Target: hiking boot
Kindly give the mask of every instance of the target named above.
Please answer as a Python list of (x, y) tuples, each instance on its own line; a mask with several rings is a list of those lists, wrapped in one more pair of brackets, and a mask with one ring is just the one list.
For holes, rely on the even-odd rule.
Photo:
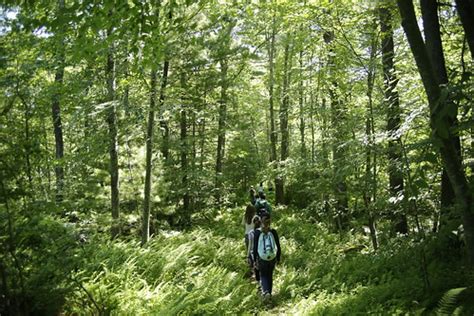
[(264, 303), (269, 303), (271, 301), (272, 295), (268, 292), (264, 292), (262, 296)]

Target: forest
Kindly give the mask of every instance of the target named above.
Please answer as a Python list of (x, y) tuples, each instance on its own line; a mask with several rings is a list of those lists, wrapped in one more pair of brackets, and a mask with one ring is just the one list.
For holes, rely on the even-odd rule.
[[(5, 1), (0, 6), (0, 315), (474, 315), (474, 0), (155, 0), (92, 0)], [(244, 214), (250, 201), (249, 189), (262, 186), (272, 210), (272, 227), (278, 231), (281, 254), (274, 272), (272, 300), (263, 300), (246, 261)]]

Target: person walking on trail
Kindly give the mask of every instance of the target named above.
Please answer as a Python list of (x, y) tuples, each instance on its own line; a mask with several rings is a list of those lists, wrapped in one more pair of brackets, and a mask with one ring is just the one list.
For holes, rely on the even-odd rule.
[(249, 266), (254, 277), (257, 282), (260, 282), (260, 275), (258, 270), (255, 265), (256, 261), (253, 250), (254, 248), (254, 238), (256, 231), (260, 229), (261, 223), (261, 218), (257, 215), (255, 215), (252, 220), (253, 225), (254, 223), (254, 228), (253, 230), (249, 232), (248, 236), (249, 240), (249, 245), (247, 257)]
[(258, 187), (257, 185), (257, 192), (258, 194), (263, 193), (264, 193), (263, 181), (262, 183), (261, 181)]
[(257, 200), (257, 195), (255, 190), (253, 186), (252, 185), (249, 191), (250, 203), (253, 205), (255, 205)]
[(281, 256), (281, 247), (277, 231), (271, 227), (271, 217), (269, 213), (265, 213), (261, 218), (262, 222), (261, 230), (256, 230), (253, 237), (254, 241), (253, 255), (256, 260), (256, 267), (259, 271), (260, 275), (260, 281), (263, 299), (267, 301), (272, 298), (273, 274), (276, 264), (280, 262)]
[(258, 214), (261, 218), (263, 215), (263, 213), (267, 213), (271, 215), (272, 211), (272, 209), (266, 198), (265, 194), (262, 192), (263, 193), (259, 193), (259, 197), (256, 202), (255, 205), (255, 207), (257, 211), (257, 216)]
[(254, 225), (252, 222), (253, 217), (256, 215), (256, 208), (252, 205), (247, 205), (244, 216), (243, 216), (241, 225), (242, 224), (244, 227), (245, 231), (244, 236), (246, 253), (248, 253), (249, 245), (249, 239), (248, 234), (254, 229)]

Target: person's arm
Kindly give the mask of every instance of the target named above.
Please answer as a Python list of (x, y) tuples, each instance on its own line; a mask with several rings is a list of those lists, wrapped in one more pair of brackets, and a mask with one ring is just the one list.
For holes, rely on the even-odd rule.
[(254, 235), (254, 231), (252, 231), (248, 234), (249, 238), (249, 242), (248, 253), (247, 255), (249, 256), (253, 256), (253, 251)]
[(280, 262), (281, 256), (281, 248), (278, 234), (276, 230), (274, 229), (272, 229), (272, 233), (275, 239), (275, 241), (277, 248), (277, 257), (276, 255), (277, 262)]
[(255, 230), (253, 236), (253, 250), (252, 248), (253, 254), (253, 258), (255, 262), (257, 261), (258, 257), (258, 241), (260, 233), (260, 231), (259, 230)]

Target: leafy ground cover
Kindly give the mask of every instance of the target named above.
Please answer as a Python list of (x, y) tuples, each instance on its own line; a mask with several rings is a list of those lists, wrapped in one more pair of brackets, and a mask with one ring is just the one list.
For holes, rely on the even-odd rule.
[(459, 249), (451, 249), (439, 238), (400, 237), (387, 239), (376, 253), (371, 250), (369, 237), (357, 232), (333, 233), (323, 224), (315, 222), (301, 210), (276, 208), (272, 224), (279, 232), (283, 249), (282, 261), (275, 271), (274, 296), (271, 304), (264, 304), (258, 295), (256, 283), (248, 278), (244, 254), (243, 229), (240, 225), (243, 207), (197, 214), (193, 218), (193, 227), (184, 231), (158, 230), (146, 247), (140, 247), (138, 232), (131, 230), (130, 234), (112, 242), (107, 231), (100, 232), (100, 227), (108, 227), (92, 216), (86, 221), (80, 219), (76, 224), (64, 223), (61, 218), (32, 216), (17, 223), (17, 233), (21, 240), (17, 247), (16, 259), (22, 263), (21, 288), (9, 293), (10, 297), (21, 296), (31, 304), (28, 308), (39, 315), (67, 314), (132, 315), (338, 315), (371, 314), (395, 315), (468, 314), (472, 311), (471, 300), (473, 275), (465, 267)]
[(431, 262), (427, 268), (436, 266), (435, 271), (452, 266), (451, 274), (443, 276), (436, 272), (426, 274), (422, 268), (422, 253), (429, 254), (422, 249), (427, 243), (418, 243), (408, 238), (401, 238), (390, 244), (384, 245), (376, 254), (371, 251), (368, 237), (348, 233), (344, 235), (331, 233), (322, 225), (305, 221), (303, 213), (288, 209), (278, 209), (274, 218), (274, 227), (280, 232), (283, 251), (283, 258), (275, 273), (275, 294), (270, 304), (265, 304), (260, 300), (255, 283), (246, 277), (242, 230), (240, 226), (241, 208), (221, 210), (212, 220), (208, 217), (201, 226), (184, 232), (162, 231), (155, 236), (147, 247), (143, 248), (135, 241), (121, 241), (91, 240), (83, 246), (82, 266), (75, 272), (74, 278), (80, 286), (66, 296), (63, 307), (66, 313), (132, 314), (185, 315), (259, 314), (264, 315), (351, 315), (355, 313), (369, 313), (399, 315), (412, 314), (429, 314), (436, 311), (444, 290), (460, 285), (455, 277), (458, 267), (453, 263)]

